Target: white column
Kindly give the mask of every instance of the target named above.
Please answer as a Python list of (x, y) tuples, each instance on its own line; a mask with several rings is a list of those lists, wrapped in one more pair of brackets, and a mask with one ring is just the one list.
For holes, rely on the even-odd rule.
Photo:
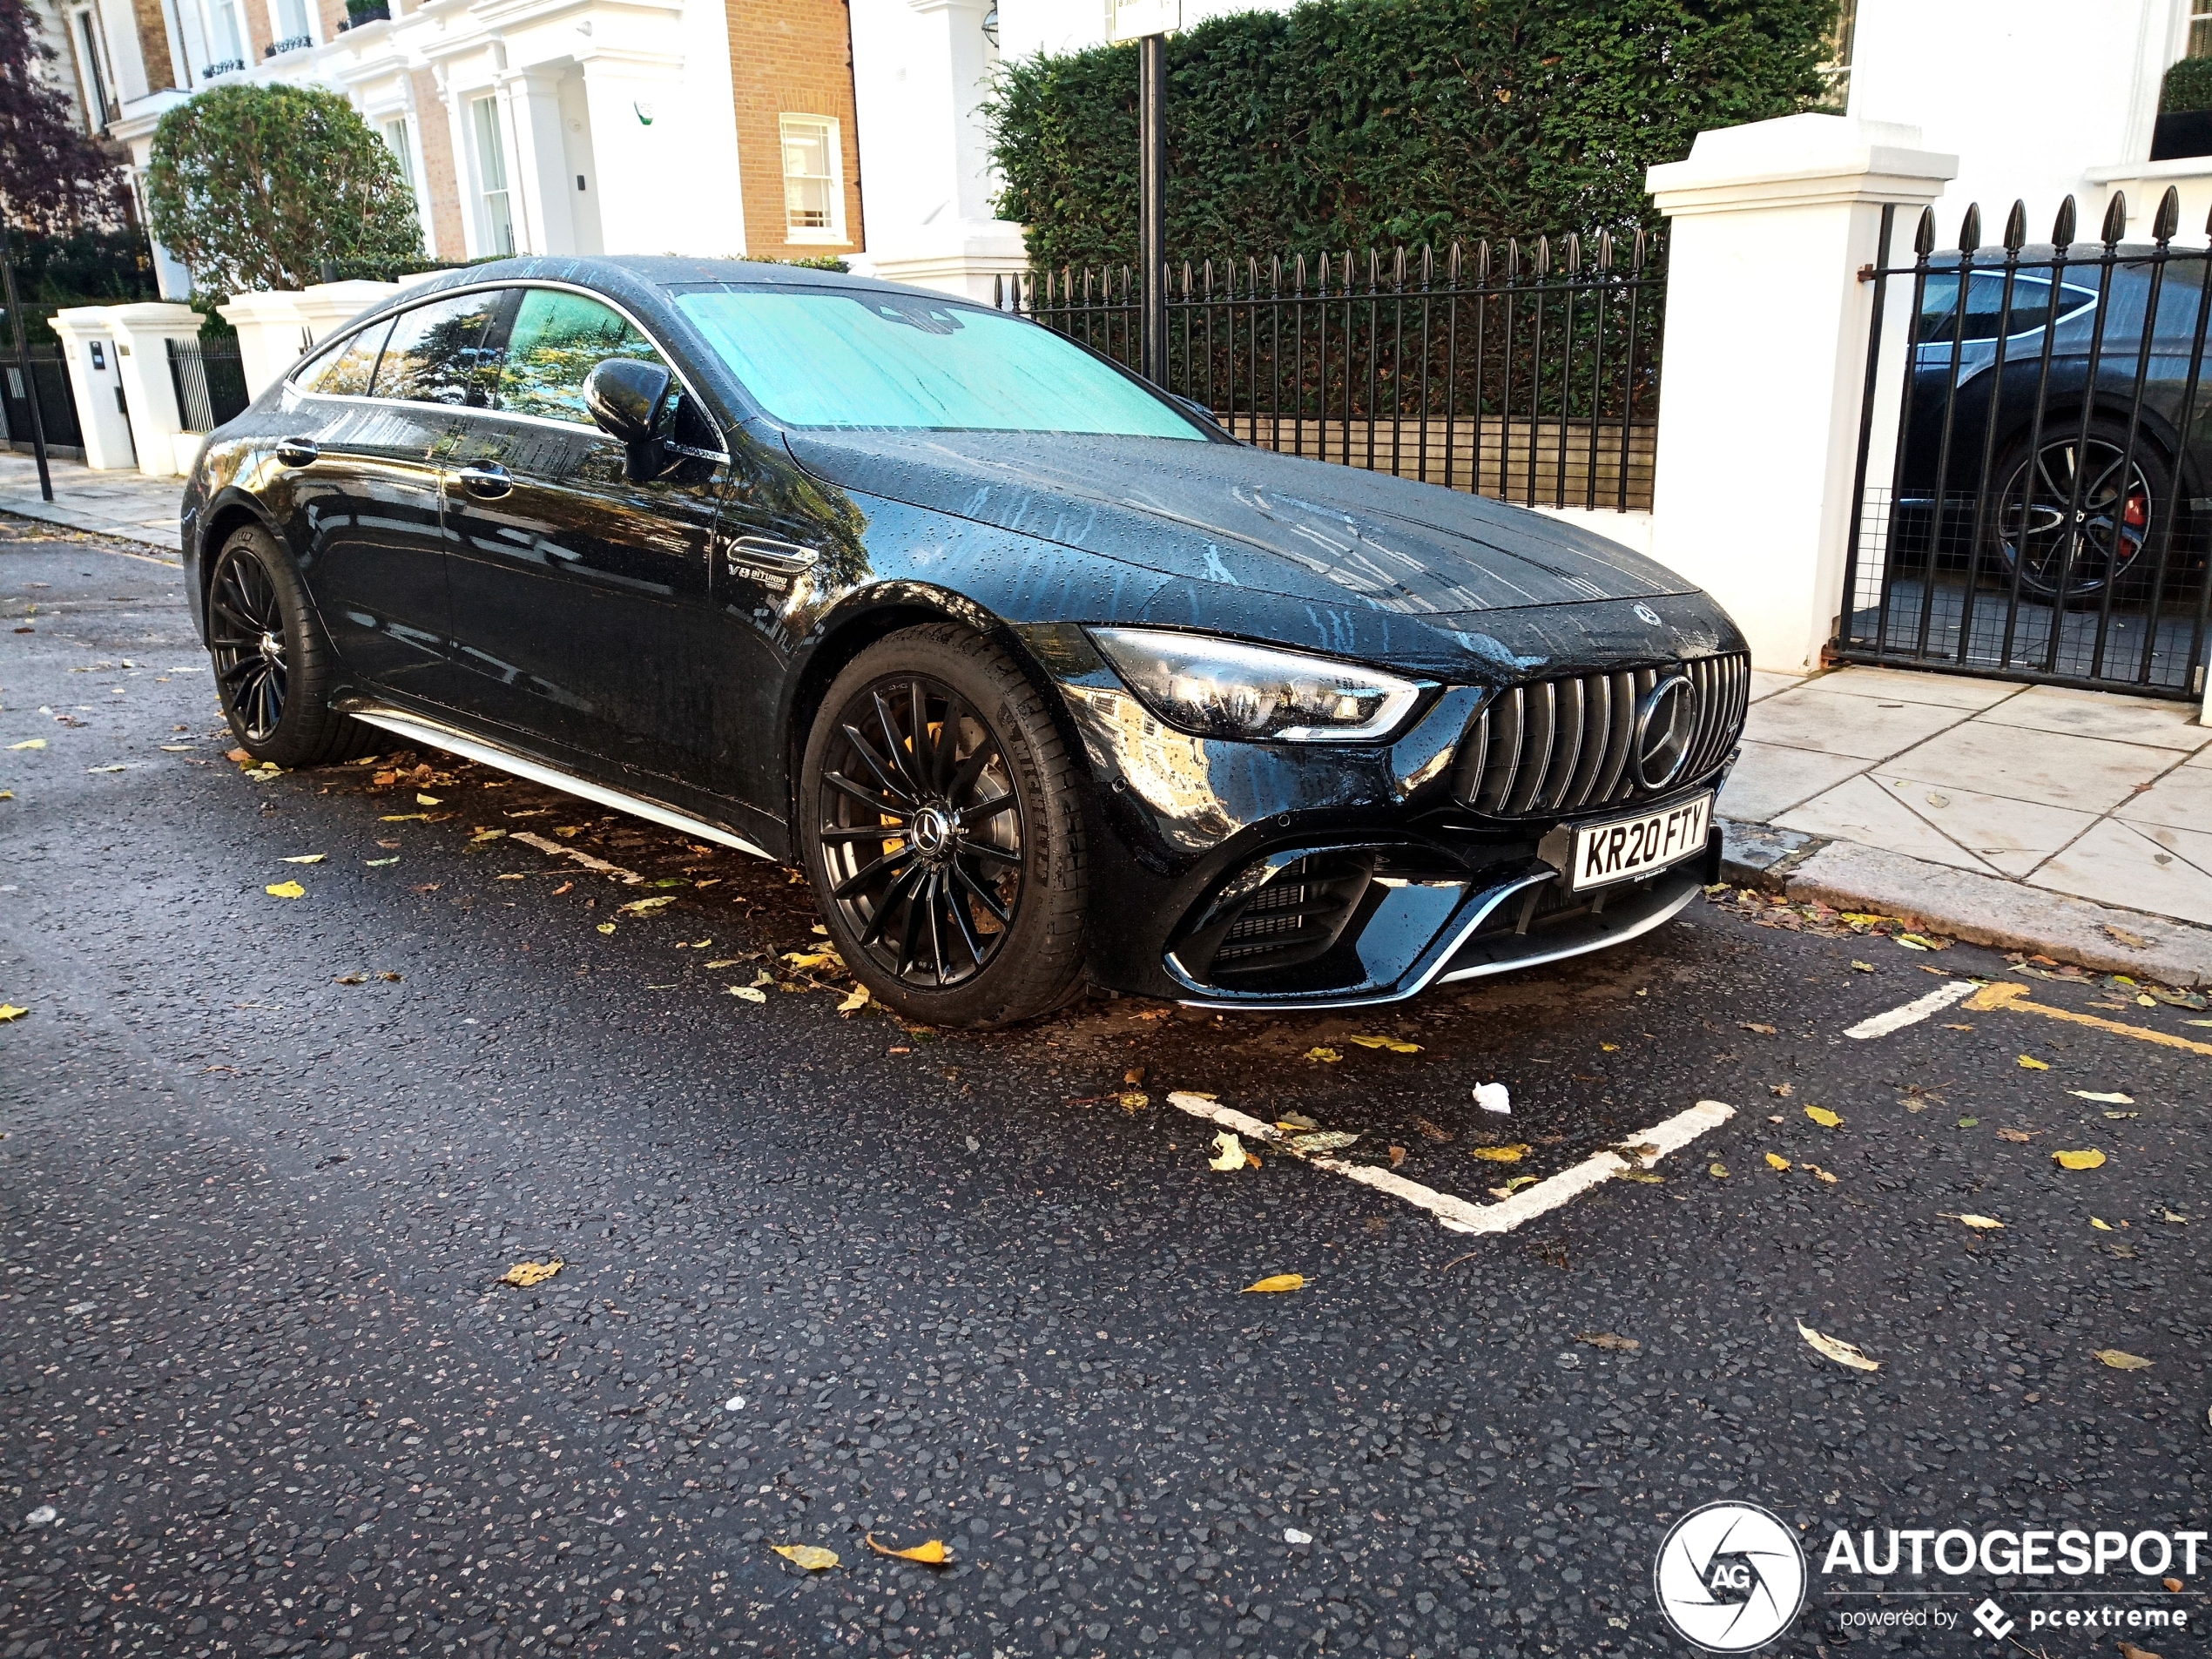
[(117, 395), (122, 385), (111, 307), (71, 307), (57, 312), (49, 323), (60, 341), (83, 435), (87, 465), (95, 469), (126, 469), (136, 466), (129, 423)]
[(113, 334), (139, 471), (147, 476), (170, 476), (179, 472), (176, 435), (184, 429), (169, 365), (166, 341), (171, 339), (196, 339), (204, 319), (188, 306), (159, 301), (105, 307)]
[(217, 310), (235, 328), (239, 341), (241, 366), (249, 398), (254, 397), (288, 370), (311, 342), (307, 325), (299, 308), (297, 293), (277, 291), (252, 291), (238, 294)]
[[(1898, 248), (1909, 250), (1912, 222), (1956, 172), (1956, 158), (1919, 150), (1917, 128), (1806, 113), (1698, 135), (1687, 160), (1650, 168), (1647, 184), (1670, 226), (1654, 513), (1654, 555), (1718, 598), (1750, 639), (1755, 666), (1791, 673), (1816, 668), (1839, 614), (1873, 289), (1857, 272), (1875, 259), (1882, 204), (1898, 204)], [(1887, 477), (1889, 455), (1870, 456), (1870, 477)]]
[(597, 169), (603, 245), (612, 251), (685, 252), (727, 255), (727, 243), (710, 240), (736, 197), (736, 175), (717, 176), (703, 169), (685, 150), (683, 64), (675, 56), (594, 44), (579, 51)]
[(509, 179), (529, 227), (529, 252), (563, 255), (578, 251), (571, 205), (573, 183), (568, 177), (558, 97), (561, 66), (538, 67), (514, 72), (503, 86), (511, 115), (515, 150), (509, 162)]
[(312, 285), (294, 295), (293, 304), (307, 332), (309, 344), (321, 341), (362, 312), (398, 293), (401, 284), (355, 280), (327, 284)]
[(1001, 184), (988, 159), (988, 135), (979, 109), (991, 94), (990, 77), (997, 55), (981, 30), (990, 0), (852, 0), (853, 56), (864, 196), (867, 262), (874, 275), (988, 300), (994, 276), (1028, 268), (1022, 226), (994, 217), (993, 201)]

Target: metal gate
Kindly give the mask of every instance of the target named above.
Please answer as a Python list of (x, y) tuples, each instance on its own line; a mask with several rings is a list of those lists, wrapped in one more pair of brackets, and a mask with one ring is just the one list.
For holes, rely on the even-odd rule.
[(1921, 212), (1910, 263), (1891, 264), (1895, 206), (1884, 207), (1878, 260), (1860, 274), (1875, 286), (1842, 615), (1831, 655), (1838, 659), (2185, 698), (2203, 693), (2212, 531), (2212, 416), (2202, 388), (2212, 307), (2212, 249), (2172, 247), (2180, 205), (2170, 187), (2157, 208), (2150, 243), (2125, 244), (2126, 202), (2115, 192), (2095, 243), (2077, 243), (2074, 200), (2063, 203), (2048, 244), (2028, 246), (2024, 206), (2013, 205), (1999, 247), (1981, 248), (1979, 207), (1966, 208), (1956, 248), (1939, 252), (1932, 209)]

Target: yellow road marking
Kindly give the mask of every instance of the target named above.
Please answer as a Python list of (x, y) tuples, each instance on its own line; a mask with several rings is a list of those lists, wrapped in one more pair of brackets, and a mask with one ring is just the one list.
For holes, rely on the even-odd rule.
[(2148, 1028), (2041, 1005), (2027, 1001), (2032, 988), (2016, 983), (1993, 981), (1961, 1005), (1964, 1008), (1979, 1011), (2006, 1009), (2039, 1015), (2211, 1057), (2212, 1045)]

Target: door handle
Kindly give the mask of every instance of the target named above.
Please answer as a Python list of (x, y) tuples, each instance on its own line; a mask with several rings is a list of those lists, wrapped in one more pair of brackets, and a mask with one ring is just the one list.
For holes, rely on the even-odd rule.
[(482, 499), (495, 499), (510, 493), (513, 488), (512, 477), (504, 468), (495, 464), (462, 468), (455, 475), (469, 494)]
[(320, 458), (320, 446), (311, 440), (288, 437), (279, 439), (274, 450), (280, 461), (287, 466), (306, 467)]

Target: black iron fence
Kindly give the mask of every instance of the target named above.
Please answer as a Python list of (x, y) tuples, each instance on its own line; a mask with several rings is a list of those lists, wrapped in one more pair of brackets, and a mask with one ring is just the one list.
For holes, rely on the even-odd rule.
[(2212, 325), (2212, 248), (2173, 246), (2180, 208), (2171, 188), (2156, 210), (2149, 243), (2125, 243), (2126, 203), (2113, 196), (2096, 242), (2077, 242), (2074, 200), (2062, 205), (2048, 244), (2028, 245), (2024, 206), (2015, 203), (1997, 247), (1982, 247), (1979, 208), (1967, 207), (1955, 249), (1939, 250), (1932, 211), (1921, 213), (1910, 263), (1891, 264), (1895, 208), (1885, 207), (1878, 262), (1861, 275), (1876, 285), (1843, 610), (1833, 654), (1840, 658), (2185, 698), (2204, 691), (2212, 519), (2212, 415), (2202, 393), (2209, 323)]
[[(1579, 236), (1407, 250), (1203, 262), (1165, 273), (1169, 331), (1165, 390), (1202, 406), (1236, 436), (1278, 450), (1419, 479), (1533, 506), (1648, 509), (1651, 498), (1665, 277), (1656, 249), (1641, 233), (1621, 242), (1604, 233), (1586, 246)], [(1141, 357), (1141, 275), (1126, 267), (1035, 272), (997, 286), (998, 305), (1033, 317), (1134, 369)]]
[(83, 453), (82, 430), (66, 367), (57, 347), (30, 349), (30, 369), (27, 374), (3, 338), (0, 338), (0, 353), (5, 353), (4, 365), (0, 365), (0, 416), (3, 416), (9, 446), (27, 450), (32, 446), (34, 430), (30, 400), (35, 390), (46, 443), (80, 458)]
[(202, 433), (212, 430), (241, 413), (249, 404), (239, 344), (234, 337), (167, 340), (168, 361), (180, 420), (185, 429)]

